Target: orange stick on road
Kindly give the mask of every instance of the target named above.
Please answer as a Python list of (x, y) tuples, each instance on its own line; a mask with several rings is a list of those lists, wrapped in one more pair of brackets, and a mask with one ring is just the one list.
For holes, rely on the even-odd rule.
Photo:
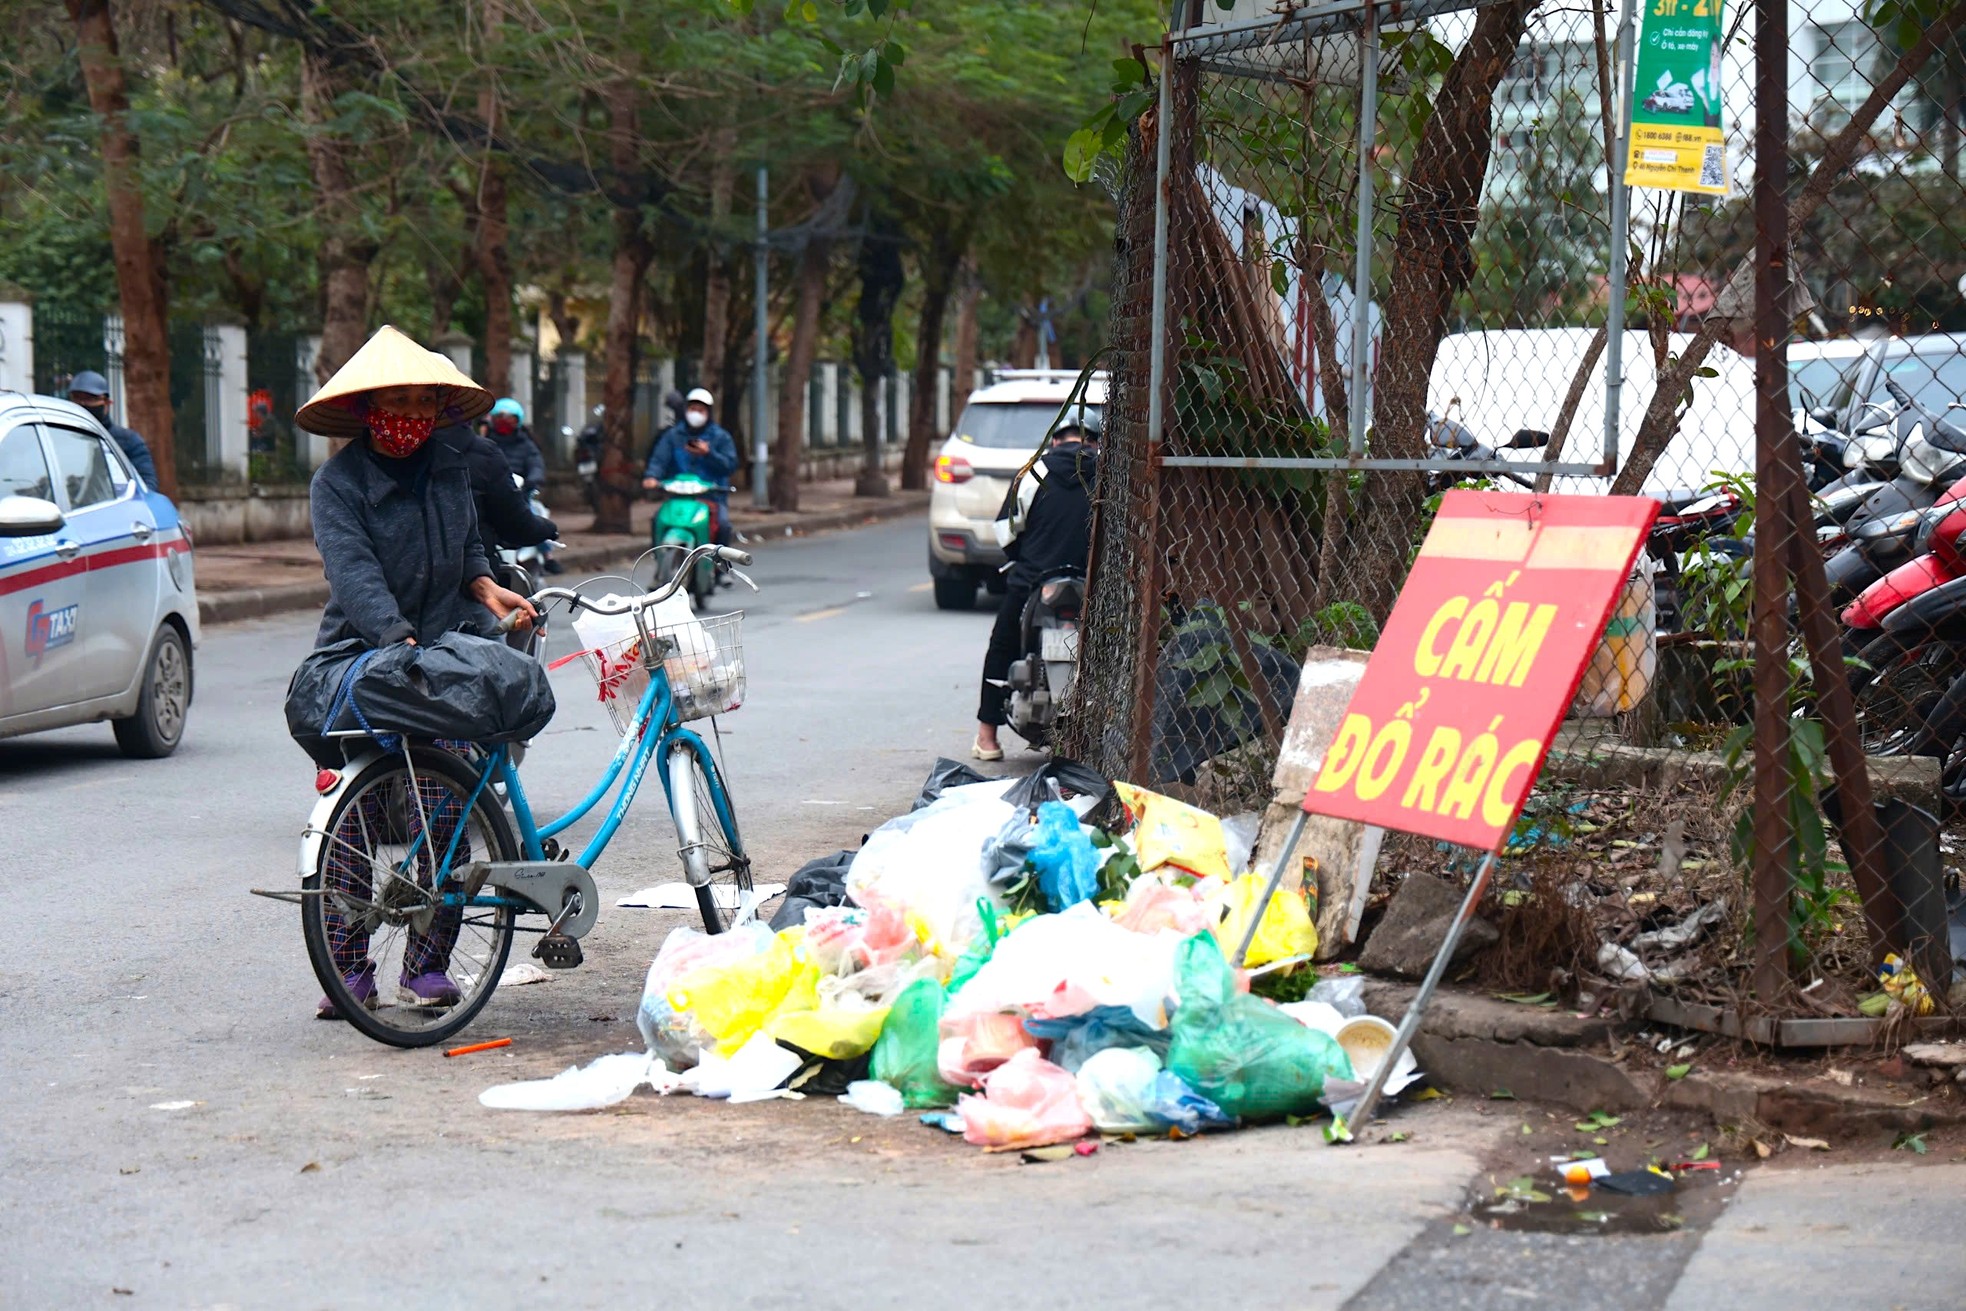
[(461, 1056), (510, 1046), (513, 1042), (513, 1038), (508, 1037), (500, 1039), (448, 1049), (443, 1053), (446, 1058)]

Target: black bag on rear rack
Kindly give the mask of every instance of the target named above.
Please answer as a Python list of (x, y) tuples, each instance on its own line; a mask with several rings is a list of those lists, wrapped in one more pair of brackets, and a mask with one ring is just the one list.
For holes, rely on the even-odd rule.
[(397, 644), (377, 650), (354, 638), (312, 651), (300, 664), (290, 681), (285, 708), (290, 735), (320, 766), (336, 769), (345, 762), (341, 741), (326, 735), (338, 731), (363, 731), (377, 737), (401, 734), (412, 738), (451, 739), (487, 744), (529, 740), (549, 722), (556, 708), (546, 670), (538, 660), (503, 643), (453, 631), (421, 645)]

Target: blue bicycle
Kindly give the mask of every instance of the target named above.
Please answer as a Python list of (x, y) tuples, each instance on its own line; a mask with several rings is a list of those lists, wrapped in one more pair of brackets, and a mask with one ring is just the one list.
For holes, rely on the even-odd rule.
[[(623, 738), (602, 778), (569, 812), (542, 825), (536, 820), (516, 766), (524, 748), (403, 740), (392, 751), (358, 732), (345, 770), (321, 772), (319, 801), (301, 840), (299, 901), (310, 960), (333, 1010), (371, 1038), (401, 1048), (433, 1045), (459, 1032), (483, 1009), (503, 975), (515, 931), (539, 933), (532, 955), (549, 969), (568, 969), (583, 961), (579, 941), (595, 924), (600, 905), (590, 870), (619, 828), (650, 766), (657, 761), (677, 835), (679, 856), (706, 930), (719, 933), (754, 910), (752, 875), (725, 783), (709, 744), (685, 722), (736, 708), (744, 693), (737, 613), (664, 626), (653, 617), (658, 605), (682, 589), (699, 555), (748, 566), (749, 554), (708, 543), (687, 555), (665, 587), (633, 598), (591, 599), (567, 588), (544, 588), (531, 598), (542, 614), (555, 601), (602, 616), (632, 615), (634, 631), (608, 650), (585, 651)], [(558, 837), (596, 808), (612, 790), (615, 797), (596, 833), (575, 856)]]

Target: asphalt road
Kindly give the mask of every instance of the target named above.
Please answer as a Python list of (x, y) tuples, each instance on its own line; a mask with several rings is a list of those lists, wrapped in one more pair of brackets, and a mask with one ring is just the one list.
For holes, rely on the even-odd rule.
[[(1919, 1207), (1889, 1179), (1812, 1172), (1769, 1187), (1754, 1177), (1712, 1231), (1609, 1241), (1457, 1230), (1464, 1201), (1510, 1156), (1515, 1119), (1459, 1098), (1401, 1109), (1371, 1144), (1330, 1150), (1313, 1130), (1276, 1127), (1190, 1142), (1110, 1145), (1093, 1157), (1035, 1166), (979, 1153), (905, 1118), (883, 1122), (821, 1099), (736, 1106), (641, 1094), (611, 1113), (555, 1117), (485, 1111), (475, 1097), (489, 1083), (542, 1076), (639, 1043), (632, 1020), (644, 970), (678, 914), (614, 908), (616, 896), (677, 876), (668, 820), (652, 787), (596, 871), (605, 907), (581, 970), (497, 994), (468, 1035), (514, 1037), (513, 1048), (462, 1059), (386, 1049), (311, 1015), (317, 996), (293, 907), (249, 896), (248, 888), (292, 886), (295, 841), (310, 804), (312, 767), (286, 737), (280, 711), (288, 674), (311, 640), (311, 616), (209, 629), (185, 746), (165, 763), (124, 762), (101, 726), (0, 743), (0, 884), (9, 900), (0, 963), (0, 1306), (315, 1307), (556, 1306), (1344, 1306), (1776, 1306), (1769, 1287), (1803, 1275), (1820, 1291), (1826, 1262), (1847, 1295), (1802, 1305), (1955, 1306), (1962, 1302), (1958, 1166), (1922, 1174)], [(939, 615), (927, 591), (919, 519), (759, 549), (760, 596), (745, 598), (749, 700), (724, 726), (728, 764), (748, 846), (773, 881), (905, 808), (936, 755), (966, 751), (988, 615)], [(580, 797), (611, 751), (608, 725), (582, 669), (555, 675), (562, 710), (524, 766), (536, 804), (551, 812)], [(1860, 1198), (1892, 1209), (1831, 1256), (1820, 1239)], [(1810, 1248), (1815, 1264), (1784, 1265), (1795, 1247)]]

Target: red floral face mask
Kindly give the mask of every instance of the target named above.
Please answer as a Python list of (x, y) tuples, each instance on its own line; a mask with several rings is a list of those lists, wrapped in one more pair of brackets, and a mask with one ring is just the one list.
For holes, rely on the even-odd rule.
[(434, 428), (434, 417), (416, 417), (380, 410), (371, 409), (366, 417), (373, 446), (379, 453), (392, 458), (404, 458), (414, 453), (429, 439)]

